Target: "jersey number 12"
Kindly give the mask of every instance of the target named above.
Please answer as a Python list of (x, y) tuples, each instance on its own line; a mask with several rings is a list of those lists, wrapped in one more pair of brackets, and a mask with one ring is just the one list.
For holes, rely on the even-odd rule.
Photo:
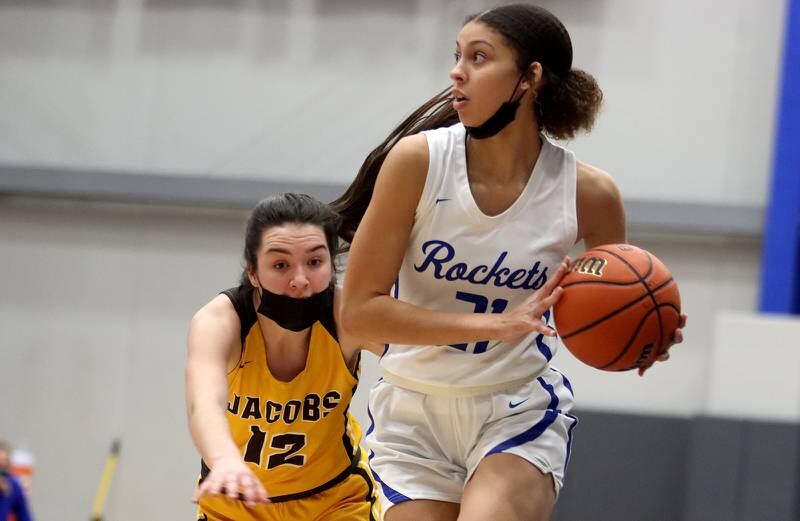
[[(267, 460), (267, 470), (283, 465), (299, 467), (304, 465), (307, 456), (298, 453), (306, 444), (306, 435), (301, 433), (285, 433), (272, 436), (270, 443), (270, 448), (283, 451), (270, 454)], [(262, 454), (268, 433), (264, 432), (257, 425), (250, 425), (251, 436), (247, 444), (244, 457), (244, 461), (256, 464), (260, 467), (262, 460)]]

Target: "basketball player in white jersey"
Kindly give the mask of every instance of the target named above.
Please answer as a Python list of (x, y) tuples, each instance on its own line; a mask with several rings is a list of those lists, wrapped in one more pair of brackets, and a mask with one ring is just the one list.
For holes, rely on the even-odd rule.
[(343, 326), (351, 333), (369, 340), (388, 341), (381, 363), (385, 375), (369, 395), (372, 424), (367, 435), (373, 473), (381, 488), (385, 520), (548, 520), (566, 471), (576, 419), (571, 413), (573, 393), (568, 379), (549, 365), (558, 345), (548, 311), (561, 293), (557, 285), (566, 268), (566, 253), (581, 239), (587, 247), (626, 241), (625, 218), (619, 191), (609, 174), (576, 160), (572, 153), (549, 140), (570, 138), (579, 130), (590, 130), (603, 96), (592, 75), (572, 68), (572, 45), (562, 22), (544, 9), (528, 5), (508, 5), (469, 18), (457, 37), (451, 87), (416, 111), (368, 157), (351, 188), (333, 205), (351, 230), (359, 229), (353, 239), (344, 291)]

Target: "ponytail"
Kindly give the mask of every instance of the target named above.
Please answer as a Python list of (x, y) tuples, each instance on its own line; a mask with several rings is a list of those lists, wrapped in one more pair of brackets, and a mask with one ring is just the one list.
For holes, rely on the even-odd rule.
[(579, 69), (572, 69), (561, 79), (544, 67), (544, 86), (538, 94), (535, 104), (536, 117), (541, 130), (557, 139), (570, 139), (580, 130), (587, 131), (591, 130), (603, 100), (603, 93), (592, 75)]

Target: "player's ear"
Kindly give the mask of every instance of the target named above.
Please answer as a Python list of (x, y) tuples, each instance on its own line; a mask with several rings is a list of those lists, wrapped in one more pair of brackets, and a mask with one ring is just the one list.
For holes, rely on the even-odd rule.
[(538, 62), (532, 62), (525, 73), (522, 81), (521, 82), (521, 87), (524, 90), (533, 89), (537, 91), (541, 88), (543, 79), (543, 70), (542, 65)]
[(260, 285), (256, 276), (254, 267), (248, 265), (245, 269), (246, 270), (248, 279), (251, 285), (255, 288), (259, 288), (261, 286)]

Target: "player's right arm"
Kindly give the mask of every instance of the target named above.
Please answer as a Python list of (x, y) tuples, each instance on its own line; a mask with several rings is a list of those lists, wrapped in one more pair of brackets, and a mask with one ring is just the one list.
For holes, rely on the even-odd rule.
[[(514, 340), (533, 331), (551, 336), (555, 333), (542, 322), (541, 316), (557, 299), (560, 293), (556, 288), (561, 276), (557, 273), (523, 305), (503, 314), (460, 313), (426, 309), (394, 299), (389, 294), (399, 272), (413, 225), (417, 206), (424, 188), (428, 170), (429, 156), (427, 141), (424, 135), (418, 134), (401, 139), (388, 154), (381, 168), (369, 206), (356, 232), (349, 255), (343, 295), (343, 328), (354, 336), (372, 342), (440, 345), (475, 342), (487, 339), (498, 340)], [(567, 268), (562, 265), (560, 274)]]
[(194, 494), (193, 501), (197, 502), (202, 495), (216, 495), (224, 493), (233, 499), (239, 498), (240, 494), (249, 505), (268, 500), (263, 486), (243, 461), (241, 455), (232, 438), (226, 416), (227, 402), (227, 373), (232, 360), (235, 364), (241, 349), (239, 318), (230, 300), (224, 295), (219, 295), (196, 313), (191, 322), (188, 337), (188, 349), (186, 371), (186, 400), (189, 428), (196, 447), (211, 470)]

